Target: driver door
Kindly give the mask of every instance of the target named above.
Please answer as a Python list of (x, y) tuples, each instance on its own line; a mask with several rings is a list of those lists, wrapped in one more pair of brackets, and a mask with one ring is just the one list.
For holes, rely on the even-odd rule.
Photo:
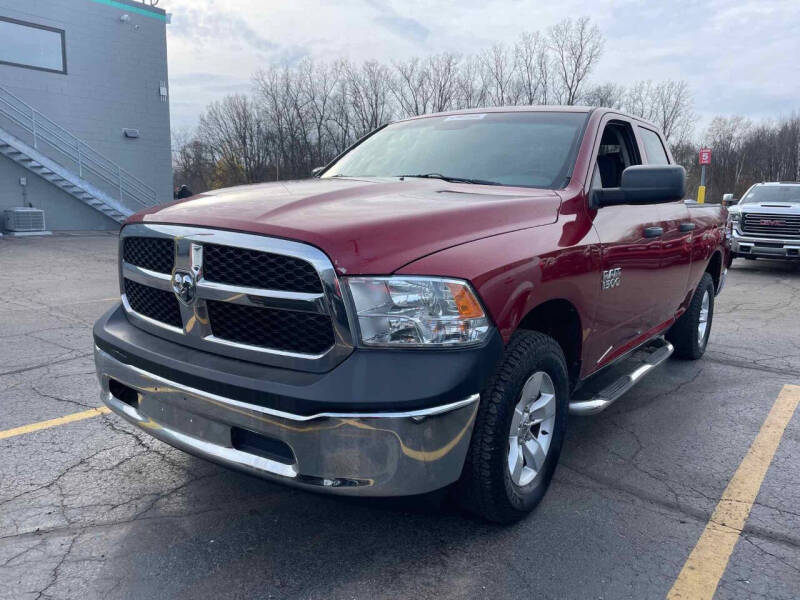
[[(595, 333), (597, 341), (592, 353), (595, 364), (587, 366), (593, 370), (601, 367), (640, 343), (657, 324), (655, 296), (660, 275), (662, 220), (658, 205), (618, 205), (592, 209), (594, 226), (600, 239), (602, 271), (598, 284), (601, 289), (595, 316)], [(591, 187), (614, 188), (620, 186), (622, 171), (629, 166), (641, 164), (642, 160), (631, 123), (624, 118), (615, 116), (606, 120), (601, 137), (595, 148), (595, 164)]]

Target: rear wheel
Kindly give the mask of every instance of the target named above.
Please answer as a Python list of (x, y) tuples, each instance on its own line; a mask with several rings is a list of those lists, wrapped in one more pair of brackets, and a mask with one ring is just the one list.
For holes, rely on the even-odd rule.
[(507, 347), (503, 358), (482, 395), (470, 447), (461, 478), (455, 489), (459, 503), (469, 510), (491, 521), (508, 523), (522, 518), (540, 502), (549, 485), (559, 457), (567, 422), (569, 380), (563, 352), (555, 340), (538, 332), (521, 331), (516, 333)]
[(675, 356), (682, 359), (693, 360), (699, 359), (705, 352), (712, 325), (714, 306), (714, 284), (710, 273), (704, 273), (695, 291), (689, 306), (685, 313), (680, 317), (667, 334), (667, 338), (675, 348)]

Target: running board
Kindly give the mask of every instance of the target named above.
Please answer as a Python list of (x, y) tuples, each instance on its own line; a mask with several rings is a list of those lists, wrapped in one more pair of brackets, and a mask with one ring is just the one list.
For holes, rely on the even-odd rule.
[(632, 361), (635, 367), (631, 372), (624, 374), (597, 393), (586, 399), (577, 399), (569, 403), (569, 414), (584, 416), (596, 414), (606, 409), (634, 386), (646, 375), (670, 357), (674, 350), (672, 344), (662, 338), (660, 338), (640, 350), (627, 361)]

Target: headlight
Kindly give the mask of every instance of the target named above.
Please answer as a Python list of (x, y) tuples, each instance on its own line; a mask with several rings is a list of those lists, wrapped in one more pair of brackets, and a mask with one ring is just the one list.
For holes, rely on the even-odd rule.
[(739, 222), (741, 216), (739, 212), (729, 212), (729, 217), (732, 222)]
[(453, 346), (475, 344), (485, 339), (489, 331), (489, 321), (479, 301), (468, 283), (460, 280), (422, 277), (349, 277), (347, 281), (358, 320), (362, 344), (370, 346), (408, 347)]

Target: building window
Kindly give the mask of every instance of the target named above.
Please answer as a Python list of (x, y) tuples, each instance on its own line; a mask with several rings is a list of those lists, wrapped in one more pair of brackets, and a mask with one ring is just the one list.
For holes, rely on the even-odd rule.
[(65, 34), (63, 30), (57, 29), (0, 16), (0, 64), (5, 64), (40, 70), (66, 74)]

